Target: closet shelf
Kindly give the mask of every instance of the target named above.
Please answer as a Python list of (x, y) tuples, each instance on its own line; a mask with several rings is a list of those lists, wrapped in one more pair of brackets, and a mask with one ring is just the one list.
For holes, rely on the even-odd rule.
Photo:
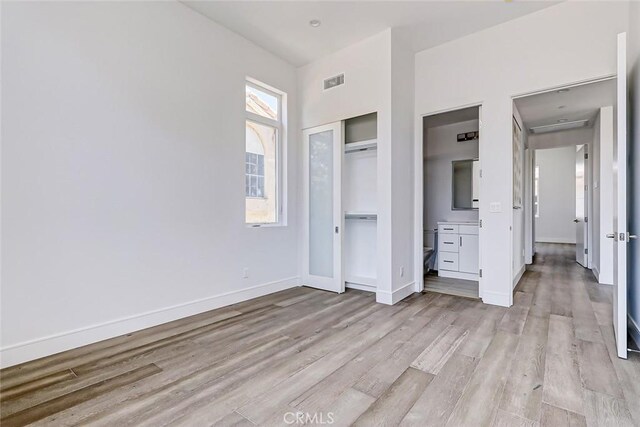
[(370, 140), (361, 141), (349, 143), (345, 143), (345, 153), (349, 153), (370, 150), (377, 150), (377, 139), (372, 139)]
[(377, 220), (377, 214), (375, 213), (371, 213), (351, 212), (346, 212), (345, 215), (345, 219), (356, 220), (373, 220), (373, 221)]

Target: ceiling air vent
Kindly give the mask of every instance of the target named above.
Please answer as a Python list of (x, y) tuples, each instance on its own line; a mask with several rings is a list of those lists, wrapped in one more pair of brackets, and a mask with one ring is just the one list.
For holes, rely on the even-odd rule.
[(343, 73), (336, 76), (328, 78), (324, 80), (324, 90), (327, 90), (344, 84), (344, 73)]

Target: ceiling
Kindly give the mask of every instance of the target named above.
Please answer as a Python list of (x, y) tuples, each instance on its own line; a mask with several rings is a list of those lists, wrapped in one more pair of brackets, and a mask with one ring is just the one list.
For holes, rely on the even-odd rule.
[[(380, 32), (388, 28), (397, 28), (417, 52), (539, 10), (557, 3), (553, 1), (336, 1), (306, 1), (181, 1), (186, 5), (280, 57), (295, 66), (301, 66)], [(308, 24), (313, 19), (321, 20), (321, 25), (315, 29)]]
[(616, 79), (611, 79), (603, 81), (581, 85), (568, 88), (568, 92), (555, 90), (514, 100), (526, 128), (558, 124), (559, 120), (570, 122), (581, 120), (590, 120), (589, 126), (593, 124), (592, 120), (602, 106), (615, 105), (616, 101)]

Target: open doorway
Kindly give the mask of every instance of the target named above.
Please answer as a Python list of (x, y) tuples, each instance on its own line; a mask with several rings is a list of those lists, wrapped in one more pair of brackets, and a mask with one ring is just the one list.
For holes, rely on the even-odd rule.
[(423, 117), (423, 255), (424, 289), (430, 291), (474, 298), (479, 298), (479, 196), (480, 162), (479, 155), (480, 133), (480, 107), (476, 106)]
[[(613, 181), (612, 160), (614, 132), (614, 107), (616, 100), (616, 79), (607, 79), (592, 83), (558, 89), (515, 99), (514, 104), (514, 117), (520, 118), (524, 132), (523, 138), (525, 182), (522, 224), (524, 230), (523, 259), (526, 264), (533, 263), (537, 245), (566, 245), (564, 253), (572, 253), (576, 263), (592, 271), (599, 283), (612, 284), (613, 276), (613, 242), (605, 237), (604, 230), (612, 229)], [(514, 253), (519, 254), (518, 242), (514, 242)]]

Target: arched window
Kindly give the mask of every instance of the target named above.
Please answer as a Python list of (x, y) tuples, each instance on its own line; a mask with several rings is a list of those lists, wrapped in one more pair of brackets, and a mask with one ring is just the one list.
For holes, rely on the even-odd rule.
[(286, 134), (285, 122), (283, 113), (286, 109), (286, 94), (267, 86), (252, 79), (248, 79), (245, 86), (246, 116), (245, 127), (245, 221), (252, 226), (281, 223), (283, 210), (281, 192), (282, 187), (281, 183), (283, 170), (281, 150), (282, 139)]

